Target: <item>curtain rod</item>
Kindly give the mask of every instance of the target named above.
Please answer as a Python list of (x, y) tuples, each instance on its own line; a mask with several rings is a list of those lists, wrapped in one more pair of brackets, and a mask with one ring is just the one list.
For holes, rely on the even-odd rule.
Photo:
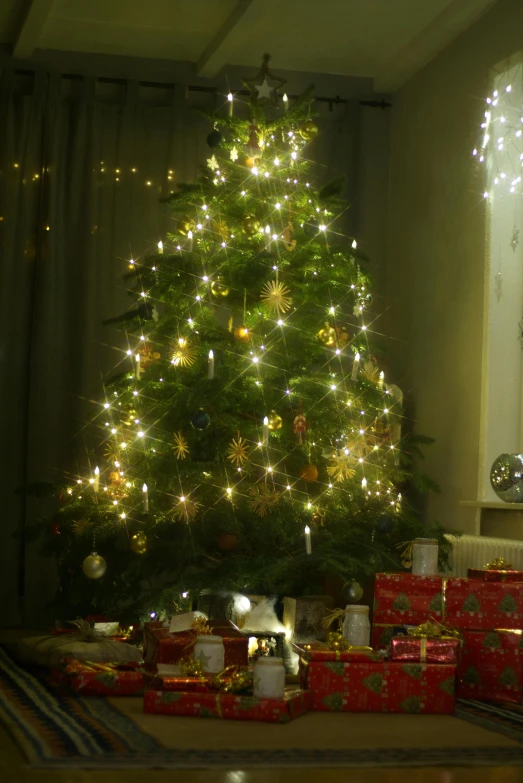
[[(315, 101), (329, 104), (329, 110), (332, 111), (334, 105), (341, 105), (350, 103), (349, 99), (344, 99), (337, 95), (333, 97), (315, 96)], [(213, 86), (201, 85), (186, 85), (186, 97), (189, 92), (203, 92), (212, 94), (218, 92), (218, 88)], [(380, 101), (374, 100), (362, 100), (358, 101), (359, 105), (375, 108), (380, 108), (383, 110), (393, 105), (382, 99)], [(176, 83), (168, 82), (163, 82), (141, 81), (140, 79), (139, 84), (144, 87), (167, 89), (172, 89)], [(125, 85), (128, 80), (123, 78), (113, 77), (96, 77), (96, 81), (102, 83), (118, 84)], [(79, 80), (85, 77), (81, 74), (62, 74), (62, 78), (69, 80)], [(16, 69), (16, 73), (22, 75), (34, 75), (34, 71), (27, 69)], [(233, 95), (250, 96), (250, 91), (245, 89), (235, 90)], [(289, 94), (287, 98), (294, 99), (300, 97), (298, 94)]]

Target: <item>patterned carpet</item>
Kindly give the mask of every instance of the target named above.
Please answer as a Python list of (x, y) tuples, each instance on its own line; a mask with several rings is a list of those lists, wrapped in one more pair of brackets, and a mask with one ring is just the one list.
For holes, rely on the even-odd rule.
[[(25, 754), (31, 766), (40, 768), (99, 769), (147, 769), (315, 767), (332, 768), (410, 767), (433, 766), (523, 766), (523, 746), (414, 748), (330, 749), (241, 750), (232, 748), (221, 750), (167, 750), (103, 698), (84, 698), (58, 692), (21, 668), (0, 649), (0, 718)], [(507, 716), (501, 707), (488, 707), (479, 703), (463, 702), (459, 705), (459, 717), (477, 722), (488, 728), (497, 726), (523, 741), (523, 712), (514, 707)], [(234, 741), (234, 734), (231, 730), (231, 745)]]

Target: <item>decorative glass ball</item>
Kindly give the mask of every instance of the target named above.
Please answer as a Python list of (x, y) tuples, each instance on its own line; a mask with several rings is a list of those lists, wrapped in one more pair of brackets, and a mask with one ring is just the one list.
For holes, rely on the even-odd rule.
[(147, 552), (147, 536), (143, 531), (139, 531), (131, 537), (130, 547), (132, 551), (138, 554), (143, 554)]
[(268, 426), (269, 430), (273, 431), (278, 430), (282, 428), (283, 422), (282, 418), (275, 410), (271, 410), (268, 416)]
[(342, 590), (343, 597), (345, 601), (349, 604), (358, 603), (356, 602), (360, 601), (363, 595), (363, 589), (359, 583), (355, 579), (351, 579), (350, 581), (343, 585)]
[(219, 146), (223, 138), (221, 133), (216, 127), (207, 135), (207, 143), (210, 148), (215, 148)]
[(512, 454), (504, 453), (497, 457), (492, 466), (490, 474), (491, 486), (498, 497), (505, 502), (510, 502), (523, 503), (523, 454)]
[(390, 515), (386, 514), (382, 514), (378, 517), (375, 528), (377, 532), (383, 534), (390, 533), (392, 530), (394, 525), (394, 521)]
[(319, 131), (318, 125), (312, 120), (310, 119), (302, 123), (299, 129), (299, 133), (302, 138), (307, 141), (314, 139), (317, 135)]
[(251, 236), (258, 232), (260, 228), (260, 224), (256, 217), (252, 216), (247, 216), (242, 222), (242, 228), (243, 232), (249, 236)]
[(331, 347), (336, 344), (336, 330), (326, 324), (317, 334), (318, 339), (326, 346)]
[(103, 557), (94, 552), (88, 555), (83, 562), (82, 568), (86, 577), (90, 579), (99, 579), (105, 574), (107, 567), (106, 562)]
[(241, 325), (234, 329), (234, 338), (242, 342), (249, 342), (251, 338), (251, 334), (249, 330), (245, 325)]
[(227, 297), (229, 293), (229, 286), (224, 283), (222, 276), (219, 275), (212, 281), (210, 289), (213, 296), (218, 297)]
[(206, 429), (210, 424), (211, 419), (208, 413), (202, 409), (198, 409), (193, 415), (191, 419), (191, 424), (195, 429), (202, 430)]
[(300, 478), (307, 482), (313, 482), (317, 480), (319, 475), (318, 470), (316, 466), (312, 464), (309, 464), (304, 466), (300, 469), (299, 474)]

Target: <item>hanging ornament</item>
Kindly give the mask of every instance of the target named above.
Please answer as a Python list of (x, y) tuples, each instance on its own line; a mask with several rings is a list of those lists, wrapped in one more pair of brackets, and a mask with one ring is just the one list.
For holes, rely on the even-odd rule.
[(316, 527), (320, 526), (324, 526), (325, 518), (325, 514), (321, 511), (319, 509), (315, 509), (312, 515), (311, 520), (311, 524)]
[(244, 218), (242, 222), (242, 229), (245, 234), (249, 236), (252, 236), (260, 230), (260, 225), (259, 221), (255, 217), (251, 215)]
[(244, 145), (244, 149), (249, 159), (261, 159), (261, 150), (259, 142), (258, 133), (258, 127), (254, 124), (249, 125), (249, 136), (248, 141), (246, 145)]
[(338, 346), (341, 347), (345, 346), (349, 340), (350, 336), (346, 328), (337, 326), (336, 325), (335, 329)]
[(186, 216), (182, 216), (179, 220), (177, 226), (177, 232), (181, 235), (186, 236), (189, 231), (193, 231), (195, 228), (195, 221)]
[(179, 337), (172, 345), (173, 354), (172, 352), (171, 363), (177, 367), (191, 367), (196, 362), (197, 351), (195, 347), (189, 342), (187, 338)]
[(221, 132), (215, 127), (208, 135), (206, 140), (209, 147), (211, 148), (215, 148), (219, 146), (223, 139)]
[(293, 433), (297, 436), (297, 440), (299, 445), (303, 445), (303, 437), (308, 429), (308, 424), (307, 420), (305, 416), (301, 410), (301, 402), (300, 404), (300, 411), (294, 419), (293, 424)]
[(313, 482), (317, 480), (319, 475), (317, 467), (313, 464), (309, 464), (302, 467), (299, 472), (299, 475), (301, 479), (307, 482)]
[(289, 223), (282, 232), (284, 249), (291, 251), (295, 249), (297, 243), (295, 239), (293, 239), (293, 232), (292, 225)]
[(219, 168), (219, 164), (214, 154), (210, 157), (212, 158), (207, 159), (207, 165), (213, 172), (217, 169)]
[(217, 275), (211, 283), (210, 288), (212, 295), (218, 298), (224, 298), (228, 296), (229, 292), (229, 286), (225, 283), (223, 278), (221, 275)]
[(259, 165), (261, 161), (261, 156), (256, 156), (252, 157), (247, 157), (245, 160), (245, 165), (249, 168), (253, 168), (259, 166)]
[(356, 603), (360, 601), (363, 595), (363, 589), (359, 583), (355, 579), (351, 579), (351, 580), (343, 585), (342, 590), (342, 594), (344, 599), (347, 604), (352, 604)]
[(158, 352), (153, 350), (152, 344), (146, 341), (140, 343), (139, 347), (137, 352), (140, 357), (140, 369), (145, 370), (147, 369), (158, 360), (161, 358), (161, 354)]
[(282, 418), (275, 410), (271, 410), (268, 415), (268, 426), (269, 430), (274, 431), (279, 430), (283, 427), (283, 422)]
[(51, 533), (56, 536), (60, 535), (61, 533), (61, 527), (59, 522), (53, 522), (55, 523), (51, 523)]
[(242, 342), (246, 343), (250, 341), (252, 336), (247, 326), (242, 325), (234, 328), (234, 338)]
[(238, 432), (237, 438), (232, 440), (228, 448), (227, 458), (237, 466), (241, 467), (248, 458), (249, 454), (249, 447), (246, 440), (241, 437)]
[(180, 521), (190, 522), (197, 515), (200, 504), (198, 502), (194, 501), (188, 496), (181, 496), (173, 511), (175, 518)]
[(122, 478), (120, 475), (119, 471), (115, 470), (114, 470), (109, 473), (109, 482), (113, 485), (117, 485), (121, 483), (122, 482)]
[(105, 574), (107, 567), (106, 560), (95, 552), (92, 553), (84, 559), (82, 566), (83, 572), (88, 579), (99, 579)]
[(235, 145), (230, 151), (230, 157), (231, 161), (236, 162), (239, 156), (238, 150), (237, 149)]
[(200, 409), (195, 412), (191, 418), (191, 424), (194, 429), (201, 430), (205, 430), (209, 426), (211, 421), (210, 417), (208, 413), (202, 409)]
[(300, 135), (304, 140), (309, 141), (314, 139), (318, 134), (319, 130), (318, 126), (312, 119), (308, 119), (301, 124), (298, 130)]
[(147, 537), (144, 531), (137, 531), (131, 538), (130, 546), (131, 550), (137, 554), (145, 554), (147, 551)]
[(230, 534), (224, 533), (219, 536), (218, 540), (218, 544), (219, 548), (223, 551), (231, 551), (237, 549), (237, 536), (234, 534)]
[(378, 533), (382, 534), (386, 534), (390, 533), (393, 529), (394, 525), (394, 521), (390, 515), (386, 514), (381, 514), (378, 518), (376, 522), (375, 528)]
[(268, 487), (264, 482), (263, 484), (251, 487), (248, 491), (248, 495), (252, 498), (247, 503), (248, 507), (259, 516), (263, 518), (270, 512), (277, 503), (280, 497), (280, 492), (277, 491)]
[(84, 535), (90, 531), (91, 524), (88, 520), (82, 519), (73, 522), (71, 527), (74, 535), (77, 537)]
[(289, 296), (291, 292), (289, 288), (281, 282), (269, 281), (263, 287), (259, 297), (272, 313), (278, 315), (289, 310), (293, 299)]
[[(327, 468), (327, 474), (337, 482), (339, 482), (353, 478), (355, 471), (353, 466), (354, 462), (354, 457), (348, 449), (335, 453), (332, 457), (332, 463)], [(345, 453), (346, 450), (349, 453)]]
[(332, 327), (326, 324), (317, 334), (318, 339), (325, 345), (328, 347), (332, 347), (336, 345), (337, 339), (336, 330)]
[(174, 445), (173, 447), (175, 454), (177, 460), (184, 460), (189, 453), (189, 449), (188, 444), (185, 438), (181, 432), (174, 433)]
[[(270, 54), (264, 54), (262, 60), (261, 66), (257, 74), (253, 78), (247, 79), (242, 79), (243, 83), (250, 91), (252, 98), (256, 98), (261, 103), (271, 101), (278, 104), (279, 96), (278, 92), (287, 81), (274, 75), (269, 68)], [(269, 84), (269, 80), (274, 84)]]

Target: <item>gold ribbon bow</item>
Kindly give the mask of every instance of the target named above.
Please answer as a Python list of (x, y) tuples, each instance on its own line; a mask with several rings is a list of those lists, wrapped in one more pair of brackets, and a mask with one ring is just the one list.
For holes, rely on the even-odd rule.
[(193, 635), (189, 642), (185, 647), (181, 656), (185, 657), (185, 654), (192, 650), (192, 649), (196, 643), (197, 637), (201, 635), (212, 635), (213, 629), (208, 625), (207, 618), (203, 616), (198, 616), (193, 620), (190, 632)]
[(338, 626), (340, 629), (346, 614), (346, 610), (342, 609), (335, 609), (328, 612), (324, 617), (322, 621), (322, 624), (325, 630), (329, 630), (333, 623), (338, 621)]
[(508, 570), (512, 569), (512, 564), (506, 562), (502, 556), (496, 558), (490, 563), (485, 564), (483, 568), (490, 570)]
[(411, 563), (413, 558), (413, 552), (414, 540), (401, 542), (395, 547), (400, 550), (400, 556), (402, 561), (406, 562)]
[(240, 693), (252, 690), (253, 680), (253, 673), (247, 669), (236, 665), (233, 665), (228, 667), (211, 679), (210, 684), (212, 688), (224, 693)]

